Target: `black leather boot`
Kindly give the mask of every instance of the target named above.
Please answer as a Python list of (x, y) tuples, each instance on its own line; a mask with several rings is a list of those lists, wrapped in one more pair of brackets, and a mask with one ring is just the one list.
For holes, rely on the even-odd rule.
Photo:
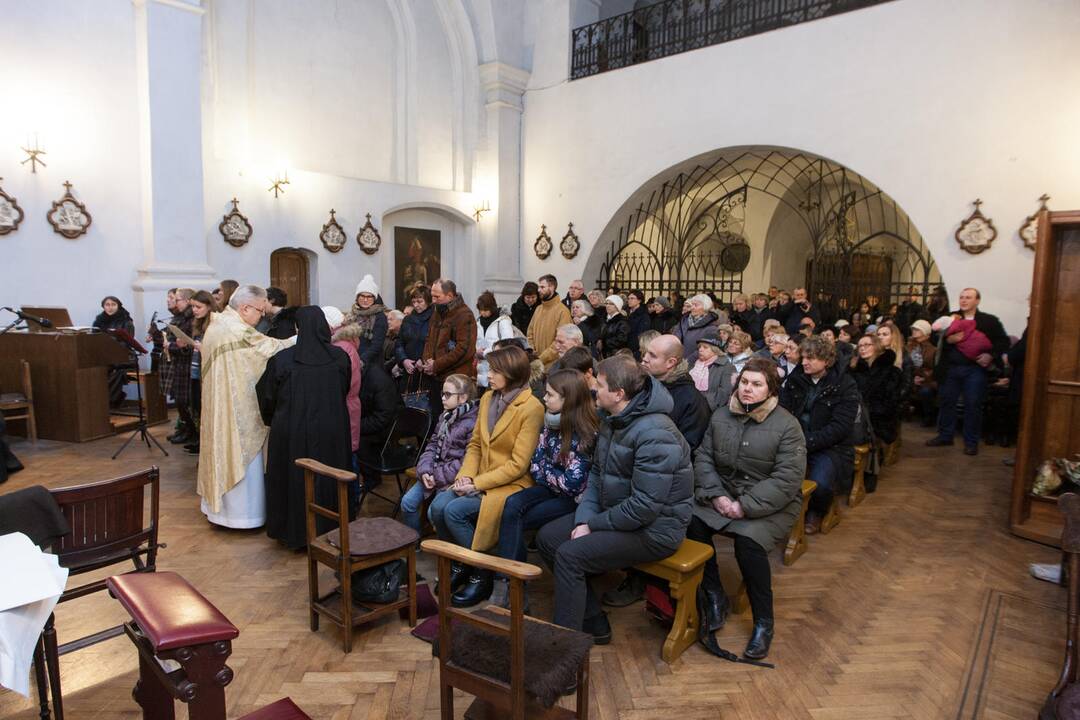
[(768, 654), (774, 633), (774, 624), (772, 619), (764, 620), (755, 621), (752, 635), (743, 653), (745, 657), (756, 660), (764, 659)]
[(185, 443), (191, 441), (190, 436), (191, 432), (189, 427), (185, 422), (180, 422), (174, 433), (166, 437), (169, 442), (175, 444), (182, 440)]
[(493, 589), (493, 572), (485, 570), (473, 570), (464, 584), (451, 598), (451, 605), (456, 608), (465, 608), (474, 606), (486, 600), (491, 596)]
[(708, 632), (714, 632), (724, 627), (726, 619), (730, 612), (730, 604), (726, 594), (722, 589), (718, 591), (703, 588), (705, 599), (705, 621)]
[[(469, 574), (469, 567), (462, 563), (456, 561), (452, 561), (449, 581), (451, 594), (455, 593), (467, 581)], [(437, 577), (434, 587), (434, 593), (438, 597), (439, 585), (439, 580)]]

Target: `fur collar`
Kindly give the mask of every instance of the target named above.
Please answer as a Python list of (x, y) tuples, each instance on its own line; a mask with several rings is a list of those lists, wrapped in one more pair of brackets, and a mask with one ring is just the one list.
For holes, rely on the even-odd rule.
[(345, 341), (357, 341), (362, 334), (362, 328), (357, 324), (351, 324), (339, 327), (334, 333), (332, 337), (332, 342)]
[(751, 412), (747, 413), (742, 403), (738, 398), (736, 393), (732, 393), (728, 406), (729, 411), (736, 417), (746, 416), (758, 423), (762, 423), (772, 412), (777, 406), (779, 401), (777, 396), (771, 396)]
[(689, 362), (684, 358), (679, 361), (677, 365), (662, 378), (662, 382), (666, 384), (674, 383), (684, 377), (689, 375)]

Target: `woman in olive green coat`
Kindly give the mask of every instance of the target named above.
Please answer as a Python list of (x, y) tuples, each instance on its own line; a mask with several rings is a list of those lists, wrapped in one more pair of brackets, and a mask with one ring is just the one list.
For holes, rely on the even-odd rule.
[[(754, 630), (743, 655), (757, 660), (766, 656), (773, 636), (773, 614), (769, 552), (787, 537), (801, 510), (801, 485), (806, 469), (805, 440), (798, 420), (778, 405), (780, 379), (773, 361), (756, 356), (748, 361), (736, 381), (736, 388), (727, 405), (718, 407), (711, 417), (710, 426), (695, 456), (695, 506), (686, 537), (711, 545), (716, 533), (734, 538), (735, 556), (746, 584), (754, 621)], [(706, 601), (706, 621), (710, 632), (722, 627), (729, 607), (715, 562), (706, 563), (702, 585)]]

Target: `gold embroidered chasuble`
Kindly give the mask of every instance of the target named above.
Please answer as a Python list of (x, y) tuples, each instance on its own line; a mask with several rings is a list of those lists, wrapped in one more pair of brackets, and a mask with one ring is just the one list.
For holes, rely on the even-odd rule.
[(263, 423), (258, 406), (255, 387), (263, 373), (268, 359), (281, 350), (295, 344), (296, 338), (281, 340), (267, 337), (245, 322), (234, 309), (228, 307), (221, 313), (214, 313), (201, 344), (202, 403), (201, 418), (201, 452), (198, 473), (198, 493), (207, 503), (213, 512), (221, 512), (221, 497), (244, 479), (246, 469), (262, 449), (268, 430)]

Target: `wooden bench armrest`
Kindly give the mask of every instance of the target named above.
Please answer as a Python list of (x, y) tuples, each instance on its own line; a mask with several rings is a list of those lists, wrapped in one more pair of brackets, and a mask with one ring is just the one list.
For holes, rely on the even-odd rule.
[(299, 458), (294, 462), (297, 466), (313, 472), (318, 475), (332, 478), (340, 482), (350, 482), (356, 480), (357, 476), (354, 472), (339, 469), (331, 467), (309, 458)]
[(509, 560), (463, 548), (457, 545), (439, 540), (430, 539), (421, 541), (421, 549), (436, 556), (446, 557), (473, 567), (494, 571), (524, 581), (534, 580), (542, 576), (542, 569), (535, 565)]

